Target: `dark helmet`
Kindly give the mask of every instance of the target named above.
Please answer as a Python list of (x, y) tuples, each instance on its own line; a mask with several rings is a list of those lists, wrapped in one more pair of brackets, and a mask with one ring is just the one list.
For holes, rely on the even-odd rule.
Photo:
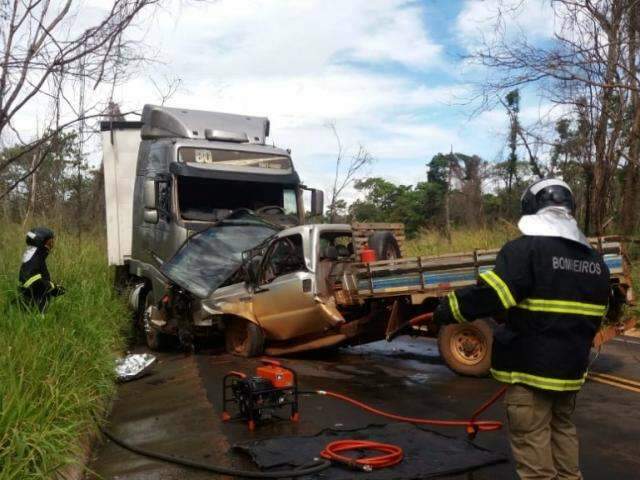
[(573, 215), (575, 211), (575, 204), (572, 192), (570, 188), (564, 181), (553, 178), (549, 178), (535, 182), (526, 189), (521, 198), (521, 209), (523, 215), (533, 215), (543, 208), (553, 206), (558, 206), (567, 208)]
[(46, 227), (37, 227), (28, 231), (26, 237), (26, 241), (27, 245), (36, 247), (41, 248), (45, 246), (45, 244), (49, 239), (54, 238), (54, 232), (50, 229)]

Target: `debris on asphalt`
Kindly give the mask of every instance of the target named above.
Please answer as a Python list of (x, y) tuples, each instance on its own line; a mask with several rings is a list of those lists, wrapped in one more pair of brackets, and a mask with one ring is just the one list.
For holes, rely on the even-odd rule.
[(116, 365), (115, 370), (118, 382), (128, 382), (142, 377), (150, 372), (156, 362), (156, 356), (146, 353), (144, 354), (129, 354), (122, 358), (116, 360)]

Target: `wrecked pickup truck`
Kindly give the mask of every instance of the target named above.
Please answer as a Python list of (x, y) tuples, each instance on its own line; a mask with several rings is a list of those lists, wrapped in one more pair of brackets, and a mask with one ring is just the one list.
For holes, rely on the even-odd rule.
[[(192, 312), (195, 325), (212, 327), (225, 337), (227, 351), (243, 356), (288, 354), (308, 350), (380, 340), (400, 325), (421, 317), (425, 320), (414, 333), (437, 337), (441, 355), (449, 367), (460, 374), (481, 375), (487, 374), (490, 364), (493, 319), (479, 320), (466, 324), (438, 327), (426, 314), (433, 311), (441, 298), (453, 289), (475, 284), (480, 273), (492, 268), (498, 250), (477, 251), (432, 257), (400, 258), (402, 239), (383, 229), (389, 224), (340, 225), (322, 224), (293, 227), (277, 232), (261, 244), (243, 254), (243, 262), (234, 264), (235, 271), (231, 277), (220, 276), (217, 271), (197, 285), (189, 284), (193, 277), (187, 273), (197, 271), (200, 251), (189, 246), (163, 269), (167, 277), (200, 296), (198, 308)], [(629, 326), (618, 322), (622, 308), (634, 301), (628, 265), (621, 243), (614, 238), (594, 239), (594, 247), (601, 251), (611, 272), (611, 295), (608, 320), (596, 339), (597, 345)], [(381, 260), (363, 263), (357, 258), (364, 242), (374, 249)]]
[[(329, 275), (336, 273), (339, 266), (355, 263), (357, 249), (367, 242), (379, 258), (400, 258), (399, 239), (383, 225), (369, 224), (366, 230), (348, 225), (310, 225), (287, 228), (275, 224), (245, 209), (236, 211), (224, 220), (190, 237), (170, 260), (162, 264), (159, 270), (166, 280), (165, 294), (158, 302), (145, 305), (144, 319), (148, 343), (153, 348), (159, 348), (173, 337), (178, 337), (184, 346), (196, 339), (223, 335), (228, 352), (244, 356), (255, 356), (265, 352), (276, 355), (337, 345), (357, 336), (361, 340), (366, 332), (381, 337), (373, 328), (364, 329), (377, 314), (370, 302), (338, 311), (329, 284)], [(349, 333), (340, 328), (348, 324)]]

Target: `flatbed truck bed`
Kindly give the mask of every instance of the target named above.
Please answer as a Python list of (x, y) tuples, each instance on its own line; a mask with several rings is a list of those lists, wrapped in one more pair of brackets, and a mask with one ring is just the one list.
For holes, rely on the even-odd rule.
[[(457, 289), (477, 284), (480, 274), (493, 269), (499, 249), (493, 249), (434, 256), (424, 256), (348, 264), (336, 269), (331, 282), (337, 306), (345, 308), (377, 300), (395, 302), (389, 321), (388, 331), (407, 319), (407, 309), (414, 315), (433, 311), (442, 297)], [(492, 319), (472, 321), (469, 325), (453, 325), (441, 328), (430, 320), (416, 329), (418, 334), (438, 337), (440, 351), (449, 367), (462, 374), (475, 375), (486, 374), (490, 361)], [(593, 343), (596, 347), (636, 325), (635, 318), (622, 319), (625, 307), (635, 304), (629, 260), (620, 237), (611, 236), (589, 239), (595, 249), (601, 252), (610, 271), (611, 294), (609, 311), (601, 329)], [(399, 309), (405, 309), (405, 314), (398, 314)]]

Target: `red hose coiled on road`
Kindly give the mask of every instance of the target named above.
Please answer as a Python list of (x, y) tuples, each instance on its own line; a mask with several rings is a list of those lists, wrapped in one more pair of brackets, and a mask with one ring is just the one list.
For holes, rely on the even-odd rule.
[(314, 393), (338, 399), (351, 404), (368, 412), (397, 421), (415, 424), (437, 426), (455, 427), (458, 426), (465, 427), (467, 432), (470, 437), (474, 437), (477, 432), (486, 431), (493, 431), (501, 429), (503, 425), (502, 422), (494, 420), (476, 420), (477, 417), (502, 397), (506, 391), (506, 387), (502, 387), (486, 402), (477, 409), (469, 420), (444, 420), (409, 417), (383, 411), (366, 404), (355, 399), (339, 393), (329, 391), (319, 390)]
[[(345, 464), (351, 467), (369, 472), (375, 469), (391, 467), (401, 462), (403, 458), (403, 452), (401, 448), (395, 445), (387, 444), (365, 440), (340, 440), (329, 443), (321, 453), (322, 457), (329, 460)], [(352, 450), (373, 450), (383, 452), (383, 455), (361, 458), (354, 458), (340, 454), (344, 452)]]

